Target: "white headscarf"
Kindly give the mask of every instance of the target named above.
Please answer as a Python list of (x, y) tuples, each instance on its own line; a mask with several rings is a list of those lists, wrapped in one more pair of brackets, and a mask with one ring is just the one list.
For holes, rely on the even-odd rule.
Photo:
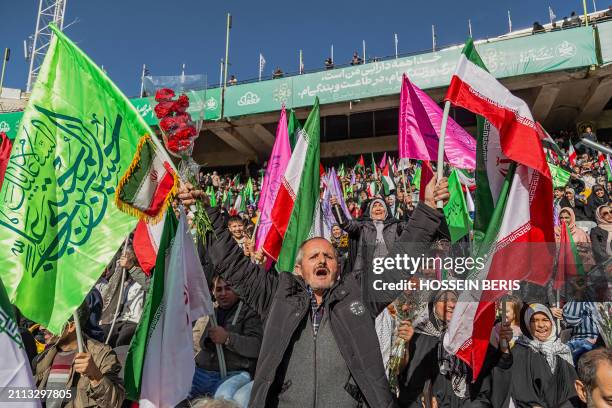
[(550, 336), (544, 341), (537, 340), (531, 331), (530, 322), (532, 317), (537, 313), (544, 313), (554, 325), (554, 319), (548, 307), (538, 303), (534, 303), (529, 305), (524, 315), (523, 321), (532, 338), (522, 335), (518, 338), (517, 343), (530, 348), (531, 350), (544, 356), (553, 374), (556, 367), (556, 357), (558, 356), (573, 366), (573, 361), (571, 352), (568, 346), (562, 343), (558, 338), (553, 327)]

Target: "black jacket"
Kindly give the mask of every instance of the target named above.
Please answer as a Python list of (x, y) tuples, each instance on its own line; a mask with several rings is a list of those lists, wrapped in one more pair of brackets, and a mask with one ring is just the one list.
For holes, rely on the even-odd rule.
[[(242, 302), (237, 302), (231, 309), (227, 310), (222, 322), (219, 315), (219, 309), (216, 309), (218, 323), (229, 332), (229, 341), (223, 347), (227, 371), (249, 371), (253, 375), (263, 336), (262, 323), (257, 314)], [(218, 359), (215, 345), (208, 336), (208, 331), (211, 325), (210, 320), (200, 340), (201, 351), (196, 355), (195, 359), (197, 366), (210, 371), (219, 371)]]
[(607, 253), (608, 239), (608, 231), (604, 230), (598, 226), (590, 229), (590, 236), (592, 248), (595, 260), (598, 265), (606, 261), (609, 257)]
[[(240, 297), (259, 314), (264, 322), (264, 335), (249, 406), (258, 408), (273, 407), (283, 385), (282, 368), (291, 356), (289, 351), (298, 329), (308, 317), (311, 310), (310, 297), (306, 284), (301, 278), (285, 272), (269, 273), (246, 258), (230, 236), (221, 219), (217, 210), (209, 208), (208, 213), (217, 237), (208, 239), (208, 252), (217, 272), (228, 282)], [(374, 324), (375, 318), (387, 304), (394, 300), (398, 293), (381, 291), (376, 298), (364, 296), (360, 282), (355, 273), (340, 278), (329, 291), (326, 298), (329, 311), (328, 317), (332, 332), (352, 378), (369, 407), (383, 408), (396, 406), (396, 402), (390, 391), (384, 368)], [(420, 204), (401, 240), (407, 242), (430, 242), (442, 218), (438, 212)], [(405, 272), (397, 270), (386, 271), (385, 278), (389, 281), (400, 281), (408, 276)], [(399, 245), (390, 252), (399, 253)]]

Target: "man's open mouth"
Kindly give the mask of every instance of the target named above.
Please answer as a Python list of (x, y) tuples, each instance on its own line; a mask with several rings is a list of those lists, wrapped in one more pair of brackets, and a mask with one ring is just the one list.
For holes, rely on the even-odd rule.
[(320, 267), (315, 269), (315, 276), (318, 277), (324, 277), (328, 275), (329, 273), (329, 269), (325, 267)]

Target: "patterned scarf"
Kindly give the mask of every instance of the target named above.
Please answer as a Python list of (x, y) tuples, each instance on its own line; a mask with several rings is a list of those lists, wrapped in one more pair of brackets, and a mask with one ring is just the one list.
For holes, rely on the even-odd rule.
[(538, 341), (531, 331), (530, 325), (530, 321), (533, 315), (537, 313), (544, 313), (554, 325), (554, 320), (550, 310), (542, 304), (535, 303), (528, 306), (530, 307), (526, 310), (523, 321), (530, 332), (532, 338), (522, 335), (517, 339), (517, 343), (529, 348), (533, 351), (544, 356), (552, 373), (555, 373), (556, 363), (556, 357), (558, 356), (573, 366), (573, 361), (571, 352), (568, 346), (562, 343), (558, 338), (553, 328), (550, 335), (545, 341)]

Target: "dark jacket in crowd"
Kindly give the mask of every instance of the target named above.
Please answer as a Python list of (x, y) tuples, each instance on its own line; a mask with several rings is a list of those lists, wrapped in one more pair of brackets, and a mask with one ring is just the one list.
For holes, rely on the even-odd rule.
[[(217, 272), (229, 283), (239, 296), (261, 316), (264, 322), (264, 335), (249, 406), (257, 408), (307, 406), (342, 408), (365, 406), (380, 408), (395, 407), (396, 403), (389, 389), (374, 323), (375, 318), (399, 293), (380, 292), (376, 299), (364, 296), (356, 274), (343, 275), (326, 293), (323, 302), (323, 318), (317, 336), (313, 335), (311, 316), (311, 295), (303, 279), (290, 273), (269, 273), (245, 257), (222, 223), (217, 209), (208, 209), (208, 214), (215, 229), (216, 239), (211, 235), (207, 241), (209, 254)], [(440, 213), (421, 204), (416, 208), (414, 216), (401, 238), (407, 242), (430, 242), (441, 221)], [(398, 281), (406, 277), (405, 272), (395, 270), (385, 273), (388, 281)]]
[(591, 245), (592, 247), (594, 258), (597, 264), (600, 264), (606, 261), (609, 257), (607, 253), (608, 239), (608, 231), (605, 230), (598, 226), (591, 229), (590, 232)]
[(594, 218), (590, 214), (588, 206), (577, 198), (574, 199), (574, 205), (571, 205), (570, 201), (564, 196), (559, 203), (561, 208), (569, 207), (573, 209), (575, 215), (576, 221), (594, 221)]
[[(104, 376), (101, 381), (96, 387), (92, 386), (89, 379), (74, 371), (74, 366), (71, 366), (67, 388), (73, 389), (72, 400), (64, 407), (69, 408), (89, 407), (110, 408), (121, 408), (125, 394), (123, 382), (119, 377), (121, 366), (116, 354), (109, 346), (85, 336), (85, 350), (91, 354), (94, 362)], [(45, 390), (54, 359), (58, 351), (55, 345), (45, 350), (33, 360), (32, 365), (36, 385), (39, 390)]]
[[(511, 378), (512, 355), (508, 353), (503, 353), (490, 345), (483, 366), (477, 380), (473, 382), (471, 369), (455, 357), (466, 373), (467, 397), (463, 398), (458, 397), (453, 390), (452, 379), (447, 375), (442, 375), (440, 371), (440, 362), (443, 331), (437, 336), (416, 331), (408, 345), (408, 364), (399, 376), (400, 391), (399, 396), (400, 407), (413, 408), (422, 406), (420, 398), (429, 382), (431, 395), (435, 397), (439, 408), (445, 407), (452, 408), (500, 407), (506, 397)], [(429, 307), (431, 324), (436, 325), (435, 321), (432, 317), (432, 303)]]
[(573, 385), (577, 377), (574, 367), (565, 361), (558, 357), (555, 372), (551, 372), (545, 357), (518, 343), (512, 349), (513, 360), (512, 373), (512, 383), (510, 389), (510, 393), (516, 408), (527, 408), (535, 406), (562, 408), (581, 406)]
[[(263, 336), (263, 330), (261, 321), (256, 313), (240, 300), (231, 309), (224, 311), (217, 308), (216, 312), (218, 324), (226, 329), (230, 335), (228, 343), (223, 345), (226, 366), (228, 371), (247, 371), (253, 376)], [(210, 320), (200, 340), (201, 351), (196, 355), (195, 360), (198, 367), (211, 371), (220, 371), (215, 343), (208, 337), (208, 331), (211, 325)]]

